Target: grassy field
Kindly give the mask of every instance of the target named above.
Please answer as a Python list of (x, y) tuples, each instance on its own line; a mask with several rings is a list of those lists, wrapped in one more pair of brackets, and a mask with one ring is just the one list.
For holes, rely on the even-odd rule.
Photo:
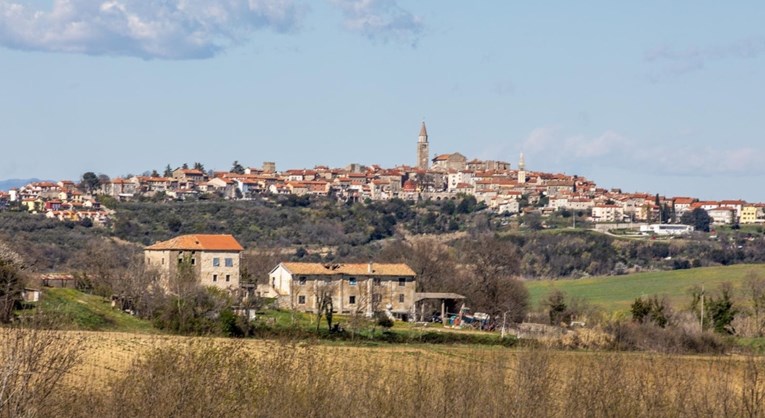
[(80, 330), (102, 331), (106, 330), (111, 331), (139, 333), (153, 333), (157, 332), (150, 322), (130, 315), (113, 308), (108, 300), (102, 297), (87, 294), (71, 289), (47, 288), (44, 292), (39, 308), (45, 312), (59, 317), (61, 324), (65, 324), (65, 328), (72, 328)]
[(708, 290), (716, 289), (722, 282), (730, 282), (736, 287), (740, 287), (751, 272), (765, 276), (765, 265), (734, 265), (734, 266), (700, 268), (693, 269), (642, 273), (620, 276), (599, 277), (571, 280), (547, 280), (526, 282), (534, 308), (538, 307), (540, 302), (554, 289), (562, 290), (572, 297), (580, 297), (595, 305), (610, 311), (626, 311), (635, 298), (642, 296), (659, 295), (666, 295), (673, 304), (684, 304), (689, 301), (688, 290), (695, 285), (702, 285)]
[(765, 396), (765, 364), (758, 358), (735, 356), (674, 356), (638, 353), (575, 352), (467, 346), (391, 345), (380, 347), (350, 347), (281, 340), (235, 340), (95, 332), (70, 332), (62, 337), (71, 338), (82, 351), (78, 362), (45, 402), (32, 403), (40, 406), (40, 416), (287, 416), (291, 417), (398, 416), (619, 417), (765, 416), (765, 406), (760, 402)]

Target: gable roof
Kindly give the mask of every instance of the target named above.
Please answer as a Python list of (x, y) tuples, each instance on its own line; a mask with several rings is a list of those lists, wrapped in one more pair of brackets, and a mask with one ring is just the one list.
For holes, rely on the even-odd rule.
[[(394, 276), (416, 276), (416, 274), (408, 265), (401, 263), (360, 263), (338, 264), (309, 263), (293, 262), (283, 262), (279, 264), (293, 274), (316, 275), (339, 275)], [(369, 271), (371, 264), (371, 272)]]
[(243, 248), (232, 235), (224, 234), (194, 234), (192, 235), (185, 235), (176, 237), (166, 241), (156, 243), (145, 248), (145, 250), (173, 250), (228, 251), (243, 251)]

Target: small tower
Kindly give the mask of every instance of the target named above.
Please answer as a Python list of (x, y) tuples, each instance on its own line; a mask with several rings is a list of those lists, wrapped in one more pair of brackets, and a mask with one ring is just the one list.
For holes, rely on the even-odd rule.
[(523, 153), (521, 153), (518, 165), (518, 183), (522, 184), (526, 182), (525, 160), (524, 157)]
[(421, 127), (418, 139), (417, 148), (417, 168), (428, 170), (429, 166), (429, 149), (428, 136), (425, 123), (423, 120)]

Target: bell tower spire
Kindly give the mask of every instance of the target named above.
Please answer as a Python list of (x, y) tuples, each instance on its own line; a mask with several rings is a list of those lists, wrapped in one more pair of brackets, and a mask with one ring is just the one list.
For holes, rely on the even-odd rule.
[(521, 184), (526, 183), (526, 178), (525, 163), (524, 154), (521, 152), (518, 165), (518, 172), (517, 176), (518, 182), (519, 183)]
[(426, 126), (423, 120), (419, 134), (417, 146), (417, 168), (424, 169), (429, 169), (429, 147), (428, 136)]

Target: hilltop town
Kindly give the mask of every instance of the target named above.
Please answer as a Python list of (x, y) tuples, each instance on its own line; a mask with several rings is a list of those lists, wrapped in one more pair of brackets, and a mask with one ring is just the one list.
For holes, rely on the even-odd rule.
[(22, 187), (0, 192), (0, 209), (16, 208), (63, 221), (88, 222), (97, 225), (108, 225), (113, 212), (100, 204), (105, 198), (126, 201), (145, 199), (164, 200), (180, 200), (206, 198), (220, 198), (230, 200), (244, 200), (264, 195), (324, 196), (346, 201), (371, 201), (395, 199), (410, 201), (455, 199), (459, 196), (472, 195), (490, 211), (509, 215), (535, 213), (545, 216), (561, 211), (577, 213), (593, 223), (631, 223), (664, 224), (677, 223), (684, 214), (700, 207), (707, 213), (712, 224), (723, 225), (765, 223), (765, 204), (735, 200), (707, 201), (687, 196), (664, 196), (648, 193), (626, 193), (619, 189), (602, 189), (594, 181), (581, 176), (527, 170), (523, 154), (514, 168), (506, 161), (469, 159), (458, 152), (429, 156), (430, 143), (426, 126), (423, 121), (416, 143), (416, 166), (402, 165), (390, 168), (371, 165), (351, 164), (344, 168), (316, 167), (309, 169), (290, 169), (278, 171), (275, 162), (264, 162), (261, 167), (245, 167), (235, 162), (229, 171), (205, 171), (201, 162), (173, 169), (168, 165), (162, 174), (156, 171), (135, 175), (113, 178), (88, 171), (78, 183), (70, 180), (33, 182)]

